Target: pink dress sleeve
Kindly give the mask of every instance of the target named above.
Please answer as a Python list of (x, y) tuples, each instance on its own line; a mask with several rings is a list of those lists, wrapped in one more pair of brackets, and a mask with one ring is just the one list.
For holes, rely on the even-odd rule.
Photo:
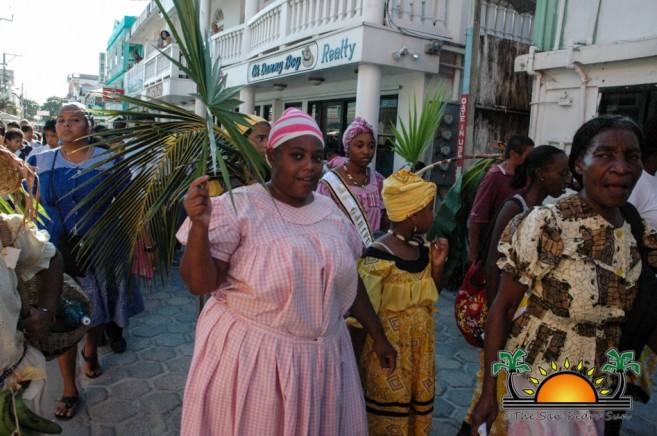
[[(211, 254), (213, 258), (228, 262), (240, 243), (241, 235), (237, 212), (245, 205), (246, 196), (234, 194), (235, 204), (234, 208), (229, 195), (211, 198), (212, 206), (212, 210), (211, 219), (208, 231)], [(191, 220), (187, 217), (175, 236), (181, 244), (186, 245), (189, 232), (191, 228)]]

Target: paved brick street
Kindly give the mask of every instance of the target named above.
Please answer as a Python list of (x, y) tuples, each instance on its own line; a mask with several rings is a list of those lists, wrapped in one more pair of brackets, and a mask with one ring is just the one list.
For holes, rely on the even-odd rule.
[[(126, 334), (128, 349), (124, 354), (113, 354), (107, 346), (100, 349), (100, 361), (104, 372), (99, 378), (91, 380), (78, 373), (78, 386), (82, 395), (77, 416), (69, 421), (61, 421), (66, 436), (105, 435), (109, 436), (176, 435), (179, 430), (183, 388), (192, 353), (196, 312), (196, 299), (187, 293), (176, 271), (169, 286), (145, 291), (146, 311), (132, 319)], [(468, 345), (456, 328), (452, 310), (453, 293), (444, 291), (438, 305), (440, 313), (436, 315), (436, 341), (437, 387), (434, 409), (433, 435), (455, 435), (469, 405), (480, 351)], [(657, 418), (651, 405), (635, 405), (631, 419), (623, 425), (624, 435), (657, 434)], [(53, 412), (62, 389), (57, 362), (48, 363), (49, 391), (47, 405), (50, 416), (54, 416)], [(657, 397), (657, 389), (652, 395)]]

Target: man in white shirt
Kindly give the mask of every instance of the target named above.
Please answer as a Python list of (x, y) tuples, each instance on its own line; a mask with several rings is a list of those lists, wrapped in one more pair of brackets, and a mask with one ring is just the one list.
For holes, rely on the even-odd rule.
[(644, 170), (639, 180), (633, 190), (628, 200), (631, 203), (636, 207), (642, 217), (652, 227), (657, 228), (657, 178), (655, 174), (657, 170), (657, 118), (655, 118), (644, 125), (645, 146), (642, 151), (643, 157)]

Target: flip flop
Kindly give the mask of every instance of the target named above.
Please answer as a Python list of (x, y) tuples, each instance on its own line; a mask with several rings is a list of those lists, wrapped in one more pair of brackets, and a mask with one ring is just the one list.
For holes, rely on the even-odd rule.
[(77, 407), (79, 398), (76, 394), (75, 396), (64, 396), (60, 399), (60, 403), (64, 405), (64, 407), (59, 413), (56, 409), (55, 413), (55, 417), (59, 419), (67, 420), (73, 418), (77, 411)]
[(82, 356), (87, 366), (87, 367), (83, 369), (84, 374), (89, 378), (95, 378), (99, 377), (102, 373), (102, 369), (99, 363), (97, 353), (91, 356), (87, 357), (84, 352), (86, 348), (86, 343), (80, 351)]

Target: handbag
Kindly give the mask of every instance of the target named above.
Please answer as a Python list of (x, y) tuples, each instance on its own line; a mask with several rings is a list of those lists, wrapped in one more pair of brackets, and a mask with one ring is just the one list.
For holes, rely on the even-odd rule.
[[(55, 324), (39, 341), (30, 341), (30, 344), (39, 350), (47, 360), (51, 360), (59, 356), (78, 343), (89, 327), (81, 323), (76, 327), (68, 329), (63, 321), (65, 315), (62, 311), (63, 306), (62, 301), (73, 300), (87, 313), (91, 314), (91, 304), (89, 299), (74, 279), (68, 275), (64, 273), (62, 293), (58, 311), (55, 315)], [(18, 291), (21, 301), (21, 318), (29, 316), (32, 306), (37, 306), (39, 299), (39, 290), (35, 276), (28, 280), (23, 280), (19, 265), (16, 269)], [(0, 218), (0, 236), (3, 246), (8, 247), (14, 246), (10, 231), (5, 221)]]
[(51, 196), (64, 230), (64, 234), (57, 247), (63, 257), (64, 265), (64, 271), (68, 274), (74, 277), (85, 277), (87, 273), (89, 262), (89, 258), (88, 253), (81, 254), (81, 250), (83, 246), (82, 240), (82, 236), (72, 233), (68, 230), (63, 216), (59, 207), (59, 200), (56, 195), (53, 184), (54, 167), (59, 150), (56, 150), (51, 169), (51, 174), (49, 184), (49, 189)]
[[(485, 259), (482, 255), (479, 259), (470, 266), (465, 276), (455, 299), (455, 313), (457, 326), (468, 343), (479, 348), (483, 348), (483, 339), (488, 308), (486, 285)], [(498, 218), (499, 212), (505, 203), (511, 201), (517, 203), (523, 212), (526, 210), (524, 203), (514, 196), (505, 200), (498, 210), (492, 225), (488, 230), (485, 242), (482, 248), (482, 253), (487, 254), (491, 241), (493, 230)]]
[(471, 265), (465, 275), (464, 279), (456, 296), (454, 304), (456, 322), (458, 328), (466, 340), (469, 344), (479, 348), (483, 347), (483, 339), (488, 311), (486, 292), (486, 277), (483, 260), (479, 260)]

